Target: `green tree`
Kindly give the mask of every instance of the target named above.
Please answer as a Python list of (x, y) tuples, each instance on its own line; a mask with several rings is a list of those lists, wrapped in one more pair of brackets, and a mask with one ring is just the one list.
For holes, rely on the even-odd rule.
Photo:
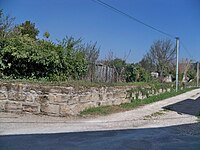
[(110, 61), (109, 64), (110, 67), (114, 68), (117, 75), (117, 77), (116, 81), (124, 81), (125, 79), (125, 70), (126, 64), (125, 60), (123, 60), (119, 58), (115, 58), (115, 59)]
[(82, 79), (85, 74), (87, 70), (87, 61), (83, 52), (80, 48), (82, 40), (80, 39), (76, 40), (72, 37), (66, 37), (61, 41), (59, 41), (59, 44), (62, 48), (62, 52), (60, 53), (60, 57), (62, 61), (63, 72), (69, 76), (74, 79)]
[(46, 31), (43, 35), (43, 37), (47, 38), (47, 40), (50, 36), (50, 33)]
[(149, 81), (150, 77), (150, 75), (148, 71), (146, 71), (143, 67), (142, 68), (140, 64), (127, 64), (126, 67), (126, 82), (138, 82), (142, 81), (145, 82)]
[(2, 62), (4, 65), (3, 71), (4, 75), (16, 77), (20, 78), (37, 77), (35, 78), (43, 77), (47, 77), (48, 75), (57, 73), (59, 64), (60, 62), (58, 54), (59, 48), (59, 47), (52, 43), (44, 41), (41, 41), (37, 42), (33, 39), (27, 36), (17, 36), (19, 37), (14, 37), (7, 39), (6, 38), (5, 44), (2, 50), (1, 49)]
[(33, 23), (30, 21), (25, 21), (25, 22), (18, 26), (17, 27), (22, 35), (27, 35), (32, 38), (35, 39), (36, 39), (37, 35), (39, 34), (39, 30), (35, 27), (35, 23)]

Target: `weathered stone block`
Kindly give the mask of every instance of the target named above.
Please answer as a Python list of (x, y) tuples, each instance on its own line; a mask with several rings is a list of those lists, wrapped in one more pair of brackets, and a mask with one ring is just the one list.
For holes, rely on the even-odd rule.
[(22, 104), (17, 102), (10, 102), (8, 101), (5, 105), (5, 110), (8, 111), (22, 111)]
[(91, 94), (89, 93), (86, 94), (88, 95), (80, 95), (79, 97), (79, 101), (82, 102), (87, 102), (91, 101)]
[(104, 93), (100, 93), (99, 96), (99, 100), (103, 101), (107, 99), (106, 96), (106, 94)]
[(49, 95), (37, 95), (35, 98), (35, 102), (42, 104), (45, 104), (49, 101), (48, 96)]
[(70, 98), (70, 95), (62, 94), (50, 94), (49, 93), (48, 98), (51, 104), (52, 103), (57, 103), (55, 104), (63, 103), (67, 102)]
[(5, 111), (5, 106), (7, 101), (5, 100), (0, 100), (0, 111)]
[(113, 97), (113, 93), (107, 93), (106, 96), (108, 99), (112, 99)]
[(139, 92), (138, 97), (138, 99), (143, 99), (143, 96), (141, 92)]
[(21, 93), (23, 92), (23, 86), (26, 86), (20, 83), (16, 83), (16, 84), (11, 83), (9, 84), (10, 83), (6, 84), (7, 91), (15, 91)]
[(49, 90), (49, 93), (61, 93), (62, 91), (63, 90), (56, 88), (58, 89), (53, 88)]
[(8, 99), (14, 101), (25, 101), (26, 97), (27, 96), (23, 93), (13, 92), (15, 91), (9, 91), (8, 94)]
[(124, 98), (126, 99), (122, 99), (121, 103), (130, 103), (132, 99), (128, 98)]
[(110, 99), (110, 100), (101, 101), (100, 104), (100, 106), (105, 106), (112, 105), (113, 102), (111, 101), (116, 101), (114, 99)]
[(73, 112), (69, 106), (67, 105), (63, 105), (65, 104), (61, 105), (60, 106), (60, 115), (63, 116), (68, 116), (73, 114)]
[(169, 88), (167, 88), (167, 92), (170, 92), (172, 90)]
[(116, 99), (112, 101), (112, 105), (120, 105), (122, 102), (122, 100), (120, 99)]
[(7, 98), (7, 92), (5, 91), (0, 91), (0, 100), (6, 100)]
[(33, 94), (37, 94), (37, 92), (33, 90), (30, 90), (30, 93)]
[(72, 114), (72, 115), (76, 115), (80, 113), (82, 111), (86, 109), (91, 107), (95, 107), (96, 106), (95, 103), (91, 103), (93, 102), (89, 103), (81, 104), (72, 105), (70, 106), (73, 113)]
[(23, 111), (30, 112), (36, 112), (34, 113), (39, 112), (39, 106), (37, 105), (35, 105), (31, 103), (24, 103), (26, 104), (22, 104), (23, 110)]
[(0, 86), (0, 90), (3, 91), (7, 91), (7, 88), (5, 84), (1, 85)]
[(53, 93), (56, 94), (54, 93), (59, 94), (57, 93), (64, 94), (71, 94), (73, 92), (74, 88), (72, 87), (61, 87), (57, 86), (52, 88), (49, 90), (49, 93)]
[(67, 102), (67, 104), (71, 105), (75, 104), (79, 102), (79, 96), (73, 96), (75, 97), (71, 97)]
[(62, 92), (64, 93), (71, 94), (75, 89), (72, 87), (65, 87), (63, 91)]
[(41, 105), (40, 111), (46, 114), (55, 114), (59, 115), (59, 108), (60, 110), (59, 105), (49, 104), (43, 104), (45, 105)]
[(32, 94), (28, 93), (26, 96), (26, 97), (25, 101), (28, 102), (34, 102), (34, 96)]
[(125, 98), (126, 96), (126, 92), (124, 91), (115, 91), (117, 92), (113, 93), (113, 97), (116, 98)]
[(95, 102), (98, 101), (99, 101), (100, 98), (99, 95), (100, 94), (94, 93), (93, 92), (91, 100)]

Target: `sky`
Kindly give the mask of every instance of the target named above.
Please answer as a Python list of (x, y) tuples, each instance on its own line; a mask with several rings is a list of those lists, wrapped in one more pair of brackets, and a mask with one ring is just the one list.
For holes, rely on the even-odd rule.
[[(4, 13), (16, 18), (15, 20), (15, 24), (20, 24), (28, 20), (34, 23), (40, 32), (38, 38), (43, 38), (43, 33), (47, 30), (50, 34), (50, 38), (52, 41), (61, 40), (66, 36), (71, 36), (77, 39), (82, 38), (84, 43), (93, 42), (97, 42), (97, 44), (100, 48), (100, 55), (99, 59), (106, 59), (111, 51), (115, 57), (125, 59), (130, 63), (135, 63), (141, 60), (143, 57), (149, 50), (154, 41), (169, 38), (165, 35), (155, 31), (141, 24), (100, 5), (91, 0), (0, 0), (0, 9), (3, 9)], [(200, 0), (101, 0), (104, 2), (138, 19), (143, 22), (167, 33), (180, 38), (181, 43), (180, 48), (180, 59), (184, 58), (188, 58), (194, 61), (200, 61)], [(175, 43), (175, 38), (170, 39)]]

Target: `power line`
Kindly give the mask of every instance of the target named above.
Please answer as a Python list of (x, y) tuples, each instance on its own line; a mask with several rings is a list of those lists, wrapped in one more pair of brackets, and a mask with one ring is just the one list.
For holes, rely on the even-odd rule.
[(189, 57), (193, 60), (194, 58), (191, 54), (187, 48), (183, 43), (181, 40), (180, 43), (184, 50), (188, 53)]
[(132, 20), (137, 22), (147, 27), (152, 29), (153, 30), (165, 35), (169, 37), (174, 39), (176, 37), (172, 35), (163, 31), (152, 26), (147, 24), (140, 20), (122, 11), (104, 2), (100, 0), (90, 0), (105, 7), (112, 10), (113, 11), (127, 17)]
[[(90, 0), (100, 5), (113, 11), (124, 16), (129, 18), (130, 19), (139, 23), (153, 30), (169, 37), (173, 39), (176, 38), (174, 35), (170, 34), (159, 29), (148, 24), (147, 24), (140, 20), (120, 10), (100, 0)], [(180, 41), (180, 43), (185, 51), (187, 52), (190, 57), (191, 58), (193, 59), (192, 55), (190, 53), (186, 47), (183, 43), (183, 42)], [(173, 51), (172, 53), (174, 53)]]

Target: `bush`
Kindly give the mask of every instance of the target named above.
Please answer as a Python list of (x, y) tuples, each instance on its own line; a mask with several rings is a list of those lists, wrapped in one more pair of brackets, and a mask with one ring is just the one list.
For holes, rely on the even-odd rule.
[(12, 76), (18, 78), (38, 78), (49, 77), (49, 79), (56, 78), (52, 76), (57, 76), (62, 75), (62, 80), (68, 78), (79, 79), (87, 70), (87, 63), (85, 59), (84, 54), (80, 51), (75, 50), (73, 46), (71, 47), (68, 45), (65, 47), (61, 45), (57, 45), (49, 41), (39, 40), (35, 40), (27, 36), (17, 36), (8, 38), (1, 41), (0, 58), (1, 56), (0, 68), (3, 75), (8, 76)]

